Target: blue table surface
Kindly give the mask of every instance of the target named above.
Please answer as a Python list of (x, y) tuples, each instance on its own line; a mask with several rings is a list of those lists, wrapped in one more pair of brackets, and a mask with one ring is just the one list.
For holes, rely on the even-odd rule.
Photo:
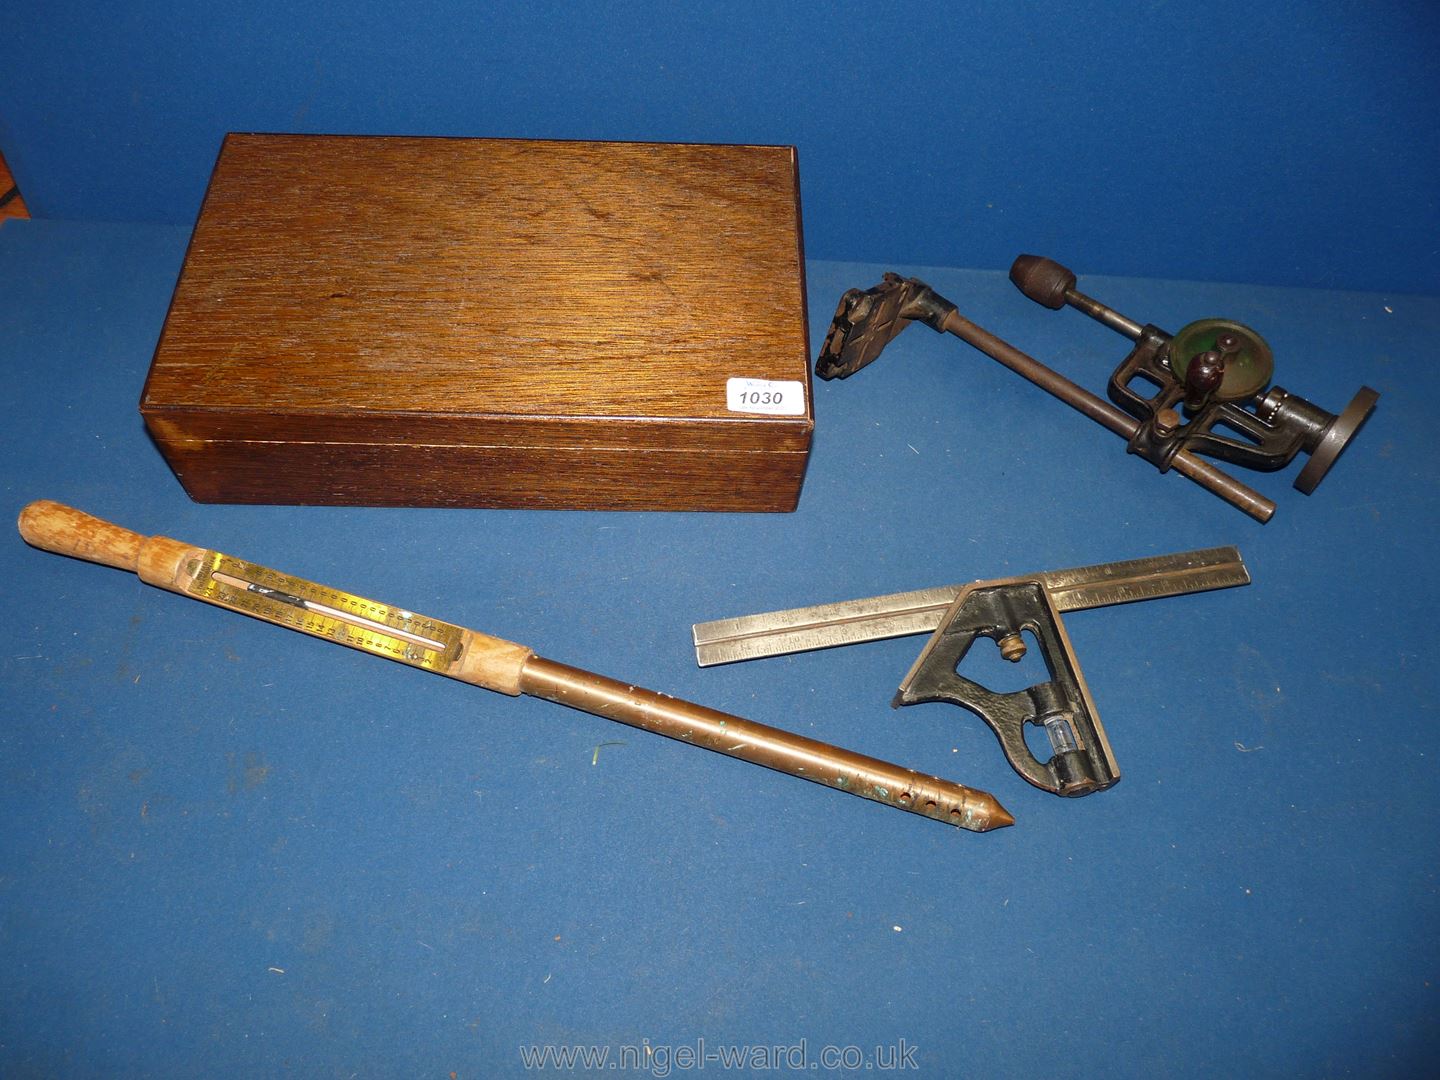
[[(15, 1075), (497, 1076), (524, 1073), (528, 1048), (595, 1048), (597, 1070), (658, 1075), (722, 1069), (714, 1055), (780, 1047), (784, 1066), (912, 1065), (911, 1076), (1394, 1075), (1419, 1072), (1440, 1044), (1434, 587), (1428, 584), (1437, 527), (1440, 298), (1083, 277), (1087, 291), (1162, 327), (1217, 313), (1254, 325), (1276, 349), (1279, 383), (1336, 410), (1364, 383), (1381, 392), (1379, 410), (1313, 497), (1281, 475), (1243, 474), (1279, 505), (1268, 526), (1127, 455), (1118, 439), (955, 340), (913, 328), (852, 380), (814, 385), (816, 438), (800, 509), (790, 516), (206, 506), (190, 503), (145, 433), (135, 405), (189, 233), (173, 227), (10, 221), (0, 232), (0, 346), (9, 403), (0, 439), (5, 514), (41, 496), (525, 643), (548, 656), (987, 789), (1018, 818), (1015, 828), (975, 835), (537, 700), (507, 698), (276, 629), (2, 537), (0, 783), (0, 1072)], [(949, 706), (887, 707), (922, 637), (703, 670), (695, 667), (688, 630), (695, 620), (1222, 544), (1237, 544), (1254, 575), (1251, 587), (1071, 614), (1066, 621), (1125, 777), (1113, 790), (1061, 800), (1024, 784), (978, 719)], [(981, 323), (1097, 391), (1127, 343), (1078, 314), (1038, 309), (996, 272), (815, 262), (809, 265), (811, 338), (818, 343), (839, 292), (895, 269), (924, 277)]]

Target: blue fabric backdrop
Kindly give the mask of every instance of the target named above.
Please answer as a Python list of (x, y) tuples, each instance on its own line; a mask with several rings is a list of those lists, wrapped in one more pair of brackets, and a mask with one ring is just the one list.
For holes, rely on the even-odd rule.
[(790, 143), (799, 145), (810, 257), (1002, 269), (1019, 250), (1045, 250), (1088, 272), (1415, 292), (1439, 292), (1440, 6), (1420, 0), (1172, 3), (1134, 0), (897, 5), (871, 3), (508, 3), (396, 0), (310, 5), (267, 0), (230, 4), (161, 0), (135, 5), (22, 0), (8, 5), (0, 45), (0, 144), (37, 216), (190, 223), (224, 132), (241, 130)]

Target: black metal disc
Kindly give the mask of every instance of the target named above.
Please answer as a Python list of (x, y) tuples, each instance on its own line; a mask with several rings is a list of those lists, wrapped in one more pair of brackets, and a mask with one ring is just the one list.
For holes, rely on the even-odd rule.
[(1349, 404), (1326, 429), (1318, 445), (1294, 481), (1294, 487), (1308, 495), (1313, 492), (1353, 437), (1368, 418), (1378, 401), (1379, 393), (1363, 385)]

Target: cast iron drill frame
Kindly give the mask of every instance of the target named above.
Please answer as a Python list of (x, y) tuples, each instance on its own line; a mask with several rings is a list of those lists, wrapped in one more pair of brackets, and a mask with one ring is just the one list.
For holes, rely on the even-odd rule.
[[(1072, 305), (1138, 342), (1110, 379), (1111, 404), (960, 315), (956, 306), (920, 280), (887, 273), (880, 284), (869, 290), (851, 289), (842, 296), (816, 364), (816, 375), (827, 380), (849, 377), (879, 357), (887, 345), (913, 321), (955, 335), (1125, 439), (1128, 449), (1165, 471), (1175, 470), (1263, 523), (1270, 519), (1276, 504), (1202, 458), (1201, 454), (1250, 468), (1281, 469), (1303, 450), (1312, 455), (1295, 485), (1310, 494), (1371, 412), (1379, 394), (1365, 386), (1338, 417), (1276, 386), (1255, 397), (1253, 413), (1229, 401), (1216, 401), (1178, 382), (1164, 351), (1174, 336), (1136, 322), (1073, 289), (1076, 277), (1058, 264), (1032, 256), (1020, 256), (1010, 275), (1026, 295), (1050, 308)], [(1159, 392), (1148, 398), (1129, 386), (1138, 375), (1158, 385)], [(1198, 408), (1188, 424), (1173, 406), (1187, 398)], [(1227, 426), (1247, 436), (1244, 442), (1215, 432), (1216, 426)], [(1226, 324), (1254, 338), (1267, 350), (1259, 336), (1238, 324)]]
[[(1027, 298), (1054, 311), (1069, 305), (1136, 342), (1111, 375), (1107, 389), (1110, 399), (1141, 423), (1127, 448), (1165, 472), (1178, 452), (1185, 450), (1258, 471), (1278, 471), (1288, 466), (1302, 451), (1310, 456), (1293, 483), (1298, 490), (1311, 495), (1373, 410), (1380, 395), (1364, 385), (1338, 415), (1276, 385), (1270, 385), (1270, 348), (1250, 327), (1220, 319), (1199, 320), (1172, 335), (1152, 324), (1142, 325), (1076, 289), (1077, 275), (1049, 258), (1021, 254), (1012, 265), (1009, 278)], [(1247, 345), (1262, 358), (1261, 374), (1238, 393), (1226, 394), (1223, 385), (1226, 367)], [(1186, 348), (1184, 344), (1197, 336), (1192, 329), (1228, 348)], [(1135, 387), (1142, 382), (1153, 387), (1153, 393), (1143, 394)]]

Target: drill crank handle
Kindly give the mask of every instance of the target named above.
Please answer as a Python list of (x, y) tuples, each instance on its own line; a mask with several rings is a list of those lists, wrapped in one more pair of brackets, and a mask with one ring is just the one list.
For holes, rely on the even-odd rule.
[[(160, 536), (147, 537), (56, 502), (40, 501), (26, 505), (17, 522), (23, 538), (34, 547), (137, 573), (147, 583), (316, 636), (338, 640), (292, 617), (296, 604), (325, 617), (347, 619), (376, 635), (392, 634), (436, 649), (422, 664), (385, 651), (380, 654), (508, 695), (532, 695), (979, 833), (1013, 824), (1014, 819), (991, 794), (785, 731), (539, 657), (530, 648), (475, 631), (427, 620), (427, 634), (456, 636), (455, 654), (444, 652), (444, 643), (297, 596), (278, 597), (278, 589), (261, 589), (271, 597), (263, 607), (236, 607), (230, 587), (248, 584), (227, 571), (206, 571), (220, 559), (227, 568), (233, 561), (218, 553)], [(338, 639), (364, 651), (379, 651), (353, 639)], [(226, 590), (209, 587), (203, 577), (221, 581)], [(352, 597), (370, 611), (384, 606)], [(310, 583), (290, 585), (298, 591)]]
[[(952, 307), (938, 328), (959, 338), (1128, 441), (1139, 429), (1139, 422), (1109, 403), (964, 317)], [(1274, 502), (1188, 451), (1180, 450), (1172, 459), (1172, 468), (1262, 523), (1268, 521), (1276, 509)]]

